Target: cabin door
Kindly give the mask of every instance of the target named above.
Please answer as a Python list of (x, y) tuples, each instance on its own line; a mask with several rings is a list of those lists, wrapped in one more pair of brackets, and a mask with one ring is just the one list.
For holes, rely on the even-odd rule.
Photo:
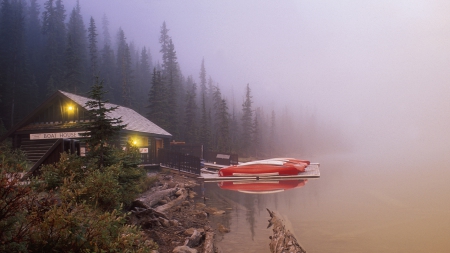
[(158, 155), (159, 149), (163, 148), (163, 140), (161, 139), (155, 139), (155, 145), (156, 153), (156, 157), (158, 157)]

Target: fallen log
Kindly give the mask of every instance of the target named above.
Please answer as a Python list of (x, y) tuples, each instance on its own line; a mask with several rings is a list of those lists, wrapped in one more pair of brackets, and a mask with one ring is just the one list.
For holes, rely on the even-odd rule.
[(267, 228), (273, 227), (272, 231), (274, 235), (270, 236), (271, 241), (269, 245), (272, 253), (306, 253), (306, 251), (301, 247), (292, 233), (288, 230), (285, 227), (282, 220), (276, 216), (275, 212), (271, 211), (267, 209), (270, 215), (271, 219), (269, 220), (269, 224)]
[(206, 232), (204, 244), (202, 253), (213, 253), (214, 251), (214, 232)]
[(159, 206), (155, 208), (155, 211), (162, 213), (163, 213), (167, 210), (175, 206), (179, 205), (186, 199), (188, 195), (187, 191), (183, 188), (181, 190), (181, 195), (175, 199), (171, 201), (166, 204)]
[(161, 200), (165, 198), (167, 196), (173, 195), (175, 192), (179, 190), (179, 189), (175, 187), (176, 188), (171, 188), (163, 190), (153, 192), (142, 195), (138, 198), (133, 201), (131, 206), (133, 207), (131, 208), (138, 207), (148, 209), (152, 208), (155, 205)]

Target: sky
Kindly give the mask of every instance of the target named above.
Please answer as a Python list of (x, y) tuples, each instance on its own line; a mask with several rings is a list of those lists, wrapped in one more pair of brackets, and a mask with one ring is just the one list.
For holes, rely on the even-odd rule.
[[(179, 63), (185, 76), (191, 75), (198, 81), (201, 61), (205, 60), (206, 71), (222, 88), (224, 95), (229, 96), (233, 93), (239, 106), (243, 99), (245, 87), (249, 83), (256, 104), (264, 107), (268, 111), (277, 108), (287, 107), (295, 117), (303, 118), (305, 114), (314, 115), (321, 123), (334, 125), (341, 130), (343, 135), (377, 149), (387, 145), (402, 147), (417, 145), (444, 149), (450, 138), (449, 130), (450, 94), (450, 2), (443, 0), (383, 0), (371, 1), (349, 0), (285, 0), (281, 1), (247, 0), (164, 0), (79, 0), (86, 22), (93, 15), (99, 29), (102, 15), (106, 14), (110, 21), (110, 34), (115, 37), (118, 27), (122, 27), (128, 40), (134, 42), (137, 47), (149, 47), (154, 61), (160, 59), (158, 39), (161, 25), (165, 21), (176, 49)], [(68, 14), (73, 7), (76, 0), (64, 0)]]

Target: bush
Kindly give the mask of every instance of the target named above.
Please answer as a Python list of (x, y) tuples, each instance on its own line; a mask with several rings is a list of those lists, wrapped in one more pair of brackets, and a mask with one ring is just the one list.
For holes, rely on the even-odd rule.
[(132, 179), (138, 179), (140, 174), (138, 169), (135, 175), (128, 177), (122, 176), (122, 180), (127, 184), (121, 185), (119, 178), (126, 171), (139, 168), (125, 167), (122, 162), (101, 169), (82, 159), (71, 155), (63, 154), (60, 161), (53, 165), (44, 166), (40, 178), (31, 178), (25, 182), (20, 181), (22, 174), (25, 170), (21, 154), (17, 152), (2, 147), (0, 155), (1, 162), (0, 167), (0, 252), (145, 252), (149, 252), (158, 247), (156, 243), (146, 240), (144, 235), (134, 226), (126, 225), (126, 215), (120, 211), (124, 193), (122, 191), (132, 184)]

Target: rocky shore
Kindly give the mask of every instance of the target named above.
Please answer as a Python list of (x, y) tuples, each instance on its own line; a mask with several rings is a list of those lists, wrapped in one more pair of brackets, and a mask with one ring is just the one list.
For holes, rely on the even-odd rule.
[(153, 187), (141, 195), (133, 202), (131, 210), (130, 223), (140, 226), (148, 239), (152, 240), (158, 244), (159, 248), (157, 252), (161, 253), (166, 252), (194, 252), (211, 253), (220, 251), (214, 245), (214, 235), (217, 233), (225, 233), (229, 230), (224, 227), (220, 227), (216, 230), (211, 227), (208, 218), (209, 215), (221, 215), (225, 212), (216, 208), (205, 205), (201, 198), (196, 198), (194, 187), (199, 186), (197, 179), (173, 173), (160, 173), (153, 175), (158, 178)]

